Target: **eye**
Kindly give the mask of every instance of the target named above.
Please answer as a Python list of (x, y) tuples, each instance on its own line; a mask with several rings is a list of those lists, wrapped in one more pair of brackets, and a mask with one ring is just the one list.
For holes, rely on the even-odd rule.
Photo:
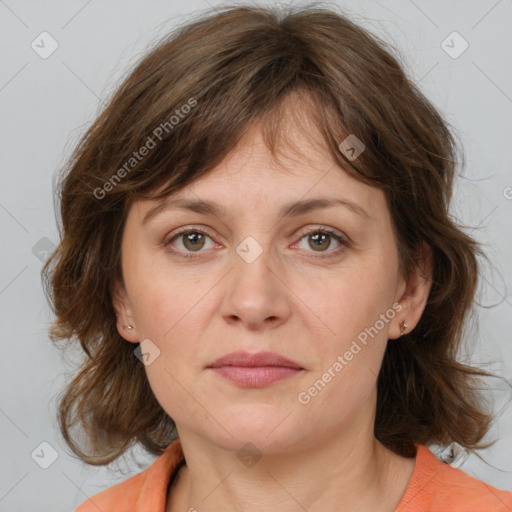
[[(198, 253), (204, 248), (212, 248), (206, 246), (206, 240), (209, 239), (213, 244), (213, 241), (209, 235), (204, 230), (197, 228), (186, 228), (181, 230), (165, 243), (165, 245), (175, 245), (175, 241), (178, 242), (178, 247), (176, 252), (181, 252), (183, 257), (194, 257), (194, 254), (187, 254), (190, 253)], [(180, 244), (183, 247), (179, 247)]]
[[(349, 246), (348, 240), (344, 237), (330, 229), (316, 227), (318, 228), (311, 229), (302, 234), (301, 238), (296, 245), (305, 240), (308, 248), (312, 249), (312, 252), (323, 253), (329, 253), (324, 256), (323, 254), (314, 257), (329, 257), (338, 255), (344, 248)], [(339, 246), (333, 250), (327, 250), (333, 245), (333, 241)]]

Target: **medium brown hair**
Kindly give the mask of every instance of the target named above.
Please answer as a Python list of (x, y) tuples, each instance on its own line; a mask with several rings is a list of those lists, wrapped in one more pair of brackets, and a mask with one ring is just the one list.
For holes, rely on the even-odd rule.
[[(254, 123), (259, 122), (272, 155), (277, 154), (281, 120), (287, 114), (285, 98), (298, 97), (338, 165), (356, 179), (384, 191), (393, 223), (401, 275), (406, 278), (416, 271), (426, 242), (433, 257), (432, 284), (428, 302), (415, 329), (387, 345), (377, 384), (376, 438), (394, 452), (407, 457), (415, 456), (414, 444), (457, 442), (468, 448), (480, 448), (493, 420), (477, 393), (477, 377), (491, 374), (455, 360), (468, 319), (473, 315), (481, 248), (449, 214), (459, 147), (446, 121), (406, 75), (392, 47), (331, 8), (317, 6), (276, 8), (236, 5), (218, 9), (174, 31), (149, 50), (115, 92), (109, 102), (78, 143), (63, 172), (59, 187), (61, 221), (61, 242), (43, 270), (45, 287), (56, 317), (50, 331), (52, 341), (79, 342), (86, 356), (80, 368), (59, 399), (59, 424), (65, 440), (76, 455), (89, 464), (103, 465), (111, 462), (137, 442), (157, 456), (177, 435), (174, 423), (154, 397), (142, 363), (134, 355), (133, 345), (119, 336), (112, 301), (114, 280), (121, 279), (120, 248), (125, 219), (132, 202), (142, 198), (161, 198), (186, 186), (218, 165)], [(353, 161), (338, 146), (351, 133), (363, 142), (366, 149)], [(142, 147), (150, 148), (142, 158)]]

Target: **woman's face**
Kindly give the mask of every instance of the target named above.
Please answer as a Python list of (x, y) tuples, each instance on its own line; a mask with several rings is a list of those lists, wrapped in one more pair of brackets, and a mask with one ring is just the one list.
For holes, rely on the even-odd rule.
[[(135, 202), (128, 214), (122, 244), (123, 285), (114, 296), (120, 334), (131, 342), (143, 341), (142, 352), (147, 354), (145, 367), (152, 390), (162, 407), (175, 421), (180, 433), (187, 431), (235, 451), (248, 442), (269, 453), (313, 445), (322, 436), (373, 434), (377, 377), (388, 338), (399, 337), (399, 323), (406, 318), (411, 330), (411, 320), (398, 304), (407, 285), (398, 275), (398, 257), (389, 214), (383, 192), (357, 181), (336, 166), (327, 151), (296, 131), (291, 136), (301, 150), (302, 157), (273, 162), (258, 130), (253, 130), (227, 159), (207, 175), (170, 197), (174, 200), (213, 202), (220, 208), (214, 213), (169, 205), (146, 217), (156, 202)], [(222, 371), (208, 368), (216, 359), (239, 350), (250, 353), (272, 352), (294, 361), (301, 370), (277, 369), (277, 374), (286, 377), (272, 382), (253, 381), (253, 386), (224, 377)], [(247, 378), (265, 373), (267, 369), (239, 370)], [(339, 200), (355, 203), (355, 208), (335, 202)], [(176, 233), (185, 228), (191, 232), (188, 236)], [(287, 208), (292, 203), (310, 205)]]

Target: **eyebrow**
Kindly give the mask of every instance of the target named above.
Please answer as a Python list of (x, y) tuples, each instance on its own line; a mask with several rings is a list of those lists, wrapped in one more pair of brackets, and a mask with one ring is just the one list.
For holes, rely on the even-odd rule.
[[(218, 203), (212, 201), (167, 197), (154, 207), (147, 212), (142, 220), (142, 224), (146, 224), (151, 219), (162, 212), (174, 209), (189, 211), (201, 214), (212, 215), (220, 217), (225, 215), (226, 211), (224, 207)], [(279, 217), (292, 217), (301, 215), (318, 209), (331, 207), (341, 205), (349, 209), (354, 213), (365, 219), (369, 219), (370, 215), (358, 204), (346, 199), (334, 198), (312, 198), (312, 199), (296, 201), (283, 205), (279, 212)]]

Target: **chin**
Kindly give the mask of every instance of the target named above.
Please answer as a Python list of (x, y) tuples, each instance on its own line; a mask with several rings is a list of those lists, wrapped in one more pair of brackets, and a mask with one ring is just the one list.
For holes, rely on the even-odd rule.
[(237, 452), (245, 446), (249, 451), (252, 445), (260, 452), (268, 454), (285, 452), (290, 450), (300, 437), (300, 426), (295, 423), (297, 419), (292, 419), (293, 415), (286, 419), (289, 413), (284, 413), (271, 408), (266, 413), (257, 415), (252, 411), (241, 412), (237, 417), (225, 422), (221, 420), (219, 416), (215, 416), (221, 425), (225, 426), (227, 432), (216, 423), (214, 435), (212, 431), (202, 434), (210, 438), (216, 444), (227, 450)]
[(275, 455), (292, 451), (294, 443), (290, 438), (285, 436), (271, 439), (266, 433), (258, 432), (253, 432), (248, 429), (245, 432), (233, 433), (233, 437), (220, 436), (220, 438), (211, 440), (216, 444), (226, 450), (236, 453), (238, 457), (242, 457), (246, 454), (257, 455)]

